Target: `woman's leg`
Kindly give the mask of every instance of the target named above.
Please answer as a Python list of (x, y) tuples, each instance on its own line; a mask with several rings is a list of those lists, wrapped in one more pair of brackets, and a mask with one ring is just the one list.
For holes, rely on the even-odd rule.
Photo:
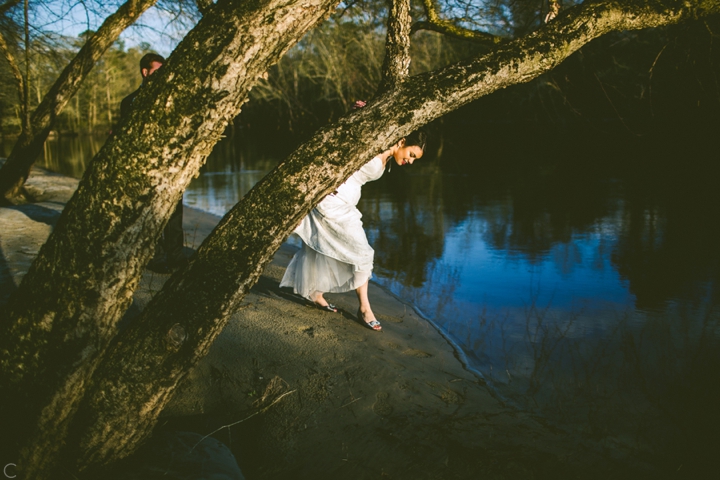
[(323, 292), (314, 292), (314, 293), (310, 295), (310, 299), (316, 304), (320, 306), (325, 307), (329, 305), (323, 295)]
[[(365, 323), (369, 324), (374, 321), (377, 321), (375, 316), (371, 308), (368, 296), (369, 278), (365, 283), (356, 289), (356, 293), (360, 304), (358, 312), (362, 319)], [(378, 325), (379, 328), (379, 322)]]
[(323, 292), (316, 292), (309, 296), (315, 305), (315, 306), (323, 310), (331, 312), (338, 312), (337, 307), (327, 302), (323, 296)]

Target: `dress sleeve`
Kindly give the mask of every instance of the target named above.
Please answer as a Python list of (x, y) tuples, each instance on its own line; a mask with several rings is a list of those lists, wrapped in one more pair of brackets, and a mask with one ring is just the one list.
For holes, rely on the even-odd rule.
[(361, 183), (363, 184), (370, 181), (376, 180), (381, 177), (384, 171), (384, 166), (382, 160), (380, 156), (376, 156), (370, 161), (364, 165), (358, 170), (358, 174), (360, 178)]

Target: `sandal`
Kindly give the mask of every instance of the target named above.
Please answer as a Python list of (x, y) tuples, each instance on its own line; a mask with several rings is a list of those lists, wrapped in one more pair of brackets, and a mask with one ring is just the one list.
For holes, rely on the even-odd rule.
[(317, 303), (313, 302), (312, 301), (312, 305), (317, 308), (324, 311), (333, 313), (337, 313), (338, 311), (337, 307), (334, 305), (329, 303), (326, 305), (321, 305)]
[(382, 331), (382, 327), (379, 321), (375, 320), (373, 320), (369, 322), (365, 322), (363, 319), (362, 313), (361, 313), (360, 309), (358, 309), (357, 316), (358, 320), (359, 320), (369, 328), (375, 331)]

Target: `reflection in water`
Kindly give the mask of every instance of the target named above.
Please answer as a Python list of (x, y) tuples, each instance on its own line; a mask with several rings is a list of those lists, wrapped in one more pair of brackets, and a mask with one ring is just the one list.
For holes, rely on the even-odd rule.
[[(433, 159), (409, 168), (397, 169), (365, 187), (360, 205), (366, 230), (376, 253), (375, 280), (431, 317), (465, 351), (473, 366), (506, 398), (521, 407), (579, 430), (613, 448), (624, 448), (632, 454), (651, 455), (674, 470), (680, 465), (703, 465), (718, 446), (716, 431), (720, 426), (717, 402), (720, 398), (716, 372), (720, 364), (720, 319), (718, 286), (720, 230), (720, 201), (708, 175), (647, 177), (646, 172), (610, 176), (557, 166), (512, 169), (512, 174), (447, 173), (444, 163)], [(277, 163), (228, 140), (218, 145), (199, 178), (193, 181), (185, 194), (185, 203), (221, 216)], [(68, 173), (81, 171), (94, 146), (65, 147), (83, 159), (70, 167), (63, 161), (50, 167)]]
[(690, 457), (700, 465), (718, 445), (713, 429), (720, 426), (714, 407), (719, 391), (713, 376), (697, 376), (700, 370), (708, 374), (720, 365), (720, 311), (718, 307), (718, 202), (707, 199), (707, 189), (685, 179), (648, 197), (631, 180), (556, 176), (520, 179), (483, 191), (481, 180), (470, 173), (460, 178), (418, 168), (412, 174), (367, 186), (361, 207), (368, 232), (372, 232), (380, 283), (420, 308), (465, 350), (471, 362), (504, 396), (519, 405), (628, 451), (660, 454), (674, 469)]
[[(101, 137), (88, 135), (70, 137), (66, 136), (57, 136), (46, 141), (44, 148), (44, 155), (37, 163), (38, 166), (76, 178), (80, 178), (85, 170), (87, 166), (105, 142), (106, 137)], [(72, 162), (67, 161), (68, 158), (73, 158)]]
[(231, 136), (226, 140), (218, 143), (201, 171), (201, 175), (192, 181), (184, 194), (184, 204), (220, 216), (229, 211), (237, 202), (244, 195), (278, 163), (277, 159), (264, 157), (245, 146), (240, 146), (233, 139), (237, 137)]

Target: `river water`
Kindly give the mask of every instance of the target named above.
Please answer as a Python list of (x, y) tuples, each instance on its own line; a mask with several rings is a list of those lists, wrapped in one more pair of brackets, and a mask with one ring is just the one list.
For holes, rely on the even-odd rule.
[[(558, 426), (583, 432), (590, 438), (639, 456), (650, 456), (674, 469), (693, 459), (711, 458), (718, 447), (720, 340), (719, 278), (720, 202), (703, 168), (676, 176), (671, 168), (649, 176), (647, 166), (634, 170), (566, 168), (561, 164), (523, 159), (477, 159), (479, 164), (511, 164), (506, 168), (473, 168), (473, 161), (457, 161), (468, 153), (446, 149), (411, 167), (396, 168), (364, 188), (360, 207), (368, 237), (376, 252), (375, 281), (414, 306), (461, 348), (468, 363), (509, 403), (538, 414)], [(218, 145), (199, 177), (192, 182), (184, 195), (184, 204), (221, 216), (280, 161), (277, 155), (257, 153), (229, 139)], [(103, 141), (81, 138), (48, 141), (44, 166), (78, 177)]]

